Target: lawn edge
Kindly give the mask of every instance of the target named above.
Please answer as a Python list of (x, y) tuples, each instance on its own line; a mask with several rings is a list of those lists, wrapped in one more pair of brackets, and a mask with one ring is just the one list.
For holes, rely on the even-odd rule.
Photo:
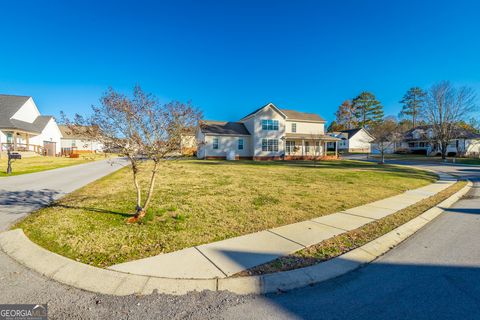
[(120, 296), (134, 294), (149, 294), (153, 292), (178, 295), (193, 291), (209, 290), (214, 291), (226, 290), (239, 294), (262, 294), (289, 290), (310, 285), (338, 277), (361, 267), (382, 255), (412, 235), (439, 215), (457, 201), (471, 189), (473, 184), (469, 179), (467, 185), (440, 203), (413, 219), (382, 236), (360, 247), (327, 261), (312, 266), (270, 274), (235, 278), (213, 279), (184, 279), (162, 278), (129, 274), (95, 267), (78, 262), (49, 251), (32, 242), (24, 233), (22, 228), (0, 233), (0, 249), (19, 263), (47, 277), (62, 283), (84, 290), (104, 294), (108, 294)]

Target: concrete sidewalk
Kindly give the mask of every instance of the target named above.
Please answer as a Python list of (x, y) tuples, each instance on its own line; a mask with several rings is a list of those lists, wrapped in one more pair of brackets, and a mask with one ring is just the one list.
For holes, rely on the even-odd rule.
[(244, 270), (266, 263), (279, 257), (284, 256), (340, 234), (360, 227), (368, 223), (392, 214), (446, 189), (457, 180), (451, 176), (443, 173), (436, 173), (440, 176), (437, 182), (424, 187), (408, 191), (402, 194), (354, 208), (305, 221), (229, 239), (156, 256), (111, 266), (109, 269), (138, 275), (157, 277), (184, 279), (200, 279), (223, 278), (230, 276)]

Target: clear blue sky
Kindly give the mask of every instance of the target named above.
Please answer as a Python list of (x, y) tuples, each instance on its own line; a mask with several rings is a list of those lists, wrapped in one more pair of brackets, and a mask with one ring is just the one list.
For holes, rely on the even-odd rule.
[(364, 90), (373, 91), (384, 105), (386, 114), (398, 114), (398, 101), (410, 86), (427, 87), (439, 80), (450, 80), (457, 84), (469, 85), (480, 91), (480, 1), (206, 1), (14, 1), (0, 0), (0, 93), (32, 95), (43, 113), (57, 115), (61, 109), (69, 114), (87, 112), (108, 86), (127, 92), (137, 83), (163, 100), (190, 101), (204, 111), (205, 119), (236, 120), (265, 103), (272, 102), (280, 107), (318, 113), (331, 122), (337, 105)]

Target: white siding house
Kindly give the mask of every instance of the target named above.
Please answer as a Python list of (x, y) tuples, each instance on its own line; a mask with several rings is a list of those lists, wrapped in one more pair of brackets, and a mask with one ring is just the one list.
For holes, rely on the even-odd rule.
[[(372, 144), (374, 137), (364, 128), (358, 128), (354, 129), (346, 130), (335, 132), (329, 133), (333, 136), (342, 139), (339, 143), (338, 149), (341, 151), (350, 152), (357, 152), (370, 153), (372, 150)], [(334, 146), (328, 146), (333, 147)]]
[(326, 156), (326, 142), (337, 142), (339, 139), (325, 135), (324, 130), (325, 122), (319, 115), (278, 108), (273, 104), (269, 103), (244, 117), (237, 122), (204, 121), (196, 135), (197, 141), (197, 157), (202, 159), (221, 158), (226, 158), (230, 155), (236, 158), (246, 158), (258, 160), (291, 159), (303, 159)]
[(94, 140), (77, 133), (75, 135), (67, 126), (61, 125), (59, 128), (62, 134), (61, 142), (61, 146), (62, 154), (78, 153), (90, 153), (103, 152), (104, 148), (103, 144), (98, 141)]
[(39, 154), (52, 156), (60, 154), (61, 148), (61, 139), (62, 135), (55, 120), (52, 116), (47, 116), (41, 115), (32, 98), (28, 96), (0, 95), (0, 153), (8, 150), (20, 152), (34, 152)]

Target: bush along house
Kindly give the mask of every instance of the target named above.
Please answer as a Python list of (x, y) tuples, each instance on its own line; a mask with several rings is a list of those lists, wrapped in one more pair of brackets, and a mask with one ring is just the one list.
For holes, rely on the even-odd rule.
[[(196, 135), (197, 145), (197, 157), (201, 159), (232, 159), (277, 160), (291, 160), (337, 158), (338, 143), (340, 139), (324, 134), (325, 120), (316, 114), (278, 108), (272, 102), (245, 116), (237, 122), (203, 121)], [(330, 141), (335, 147), (331, 154), (327, 155), (327, 145)]]

